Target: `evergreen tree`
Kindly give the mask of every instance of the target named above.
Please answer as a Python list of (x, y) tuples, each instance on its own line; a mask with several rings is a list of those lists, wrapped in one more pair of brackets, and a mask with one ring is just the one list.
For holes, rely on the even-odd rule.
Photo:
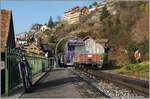
[(93, 8), (92, 7), (92, 5), (89, 5), (89, 9)]
[(100, 16), (100, 19), (101, 21), (109, 16), (109, 11), (108, 11), (106, 6), (104, 6)]
[(48, 22), (48, 27), (52, 28), (54, 24), (52, 17), (50, 15), (50, 18)]
[(94, 1), (93, 6), (97, 6), (98, 4), (99, 3), (95, 2)]

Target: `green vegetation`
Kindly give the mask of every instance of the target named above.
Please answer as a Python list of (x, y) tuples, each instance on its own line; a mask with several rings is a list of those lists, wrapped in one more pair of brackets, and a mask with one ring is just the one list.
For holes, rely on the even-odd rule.
[(99, 3), (95, 2), (94, 1), (93, 6), (97, 6), (98, 4)]
[(100, 15), (100, 20), (103, 21), (103, 19), (107, 18), (110, 14), (109, 15), (109, 11), (108, 11), (106, 6), (104, 6), (101, 14)]
[(93, 8), (92, 7), (92, 5), (89, 5), (89, 9)]
[(127, 48), (130, 61), (132, 62), (130, 63), (134, 63), (135, 61), (133, 57), (134, 53), (138, 48), (140, 52), (142, 56), (141, 55), (142, 60), (140, 61), (144, 61), (148, 60), (149, 44), (148, 40), (145, 40), (139, 43), (134, 41), (132, 41), (128, 42)]
[(149, 78), (149, 63), (147, 62), (141, 62), (143, 63), (135, 64), (131, 64), (124, 66), (120, 66), (119, 69), (114, 69), (115, 72), (122, 74), (130, 75), (134, 76), (139, 77)]

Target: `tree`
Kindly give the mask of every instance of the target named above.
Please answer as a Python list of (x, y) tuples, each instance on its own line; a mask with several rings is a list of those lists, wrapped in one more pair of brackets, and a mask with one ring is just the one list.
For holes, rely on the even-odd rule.
[(54, 23), (52, 17), (50, 15), (50, 18), (48, 22), (48, 27), (52, 28), (54, 25)]
[(99, 3), (95, 2), (94, 1), (93, 6), (97, 6), (98, 4)]
[(93, 8), (92, 7), (92, 5), (89, 5), (89, 9)]
[(45, 35), (49, 35), (53, 33), (52, 29), (47, 29), (43, 32)]
[(55, 35), (50, 35), (48, 39), (49, 41), (49, 43), (56, 43), (57, 41), (57, 39)]
[(108, 7), (104, 6), (101, 13), (100, 18), (101, 21), (106, 18), (110, 15), (108, 10), (107, 9), (107, 8)]
[(41, 46), (42, 45), (42, 41), (41, 37), (39, 37), (37, 43), (38, 46)]

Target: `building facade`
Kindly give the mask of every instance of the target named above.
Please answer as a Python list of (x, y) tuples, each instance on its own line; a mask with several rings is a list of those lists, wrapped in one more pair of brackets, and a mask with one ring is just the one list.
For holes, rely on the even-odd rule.
[(0, 67), (1, 73), (1, 94), (5, 92), (5, 82), (6, 84), (5, 79), (5, 61), (6, 63), (5, 58), (6, 58), (5, 53), (6, 49), (5, 51), (5, 47), (14, 48), (15, 48), (16, 45), (15, 42), (14, 28), (13, 23), (12, 11), (4, 9), (3, 8), (0, 12), (1, 13), (0, 24), (1, 28), (0, 29), (1, 37), (0, 42), (1, 40), (1, 49), (0, 47), (1, 57)]
[(66, 21), (71, 24), (75, 23), (80, 22), (82, 21), (83, 17), (89, 14), (89, 11), (87, 7), (85, 7), (81, 8), (77, 6), (78, 7), (75, 7), (71, 9), (70, 9), (67, 11), (65, 11), (64, 16), (64, 21)]
[(44, 52), (38, 47), (34, 44), (32, 42), (32, 44), (28, 46), (24, 46), (24, 50), (28, 51), (26, 52), (31, 52), (32, 53), (44, 55)]
[(4, 67), (5, 52), (5, 47), (14, 48), (15, 48), (16, 44), (15, 43), (15, 39), (14, 28), (13, 24), (12, 11), (3, 9), (2, 11), (1, 9), (0, 27), (1, 26), (0, 32), (1, 34), (1, 50), (0, 48), (1, 54), (1, 69), (5, 68)]
[(47, 30), (51, 30), (50, 29), (47, 25), (43, 25), (42, 27), (41, 25), (40, 31), (43, 32)]
[(83, 40), (85, 43), (85, 54), (103, 54), (105, 50), (104, 51), (104, 47), (101, 43), (97, 42), (92, 38), (88, 36), (83, 39)]

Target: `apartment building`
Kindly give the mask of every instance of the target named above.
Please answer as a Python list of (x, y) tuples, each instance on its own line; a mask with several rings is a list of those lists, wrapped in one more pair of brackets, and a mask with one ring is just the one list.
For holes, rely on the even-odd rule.
[(89, 11), (87, 7), (85, 7), (81, 8), (77, 6), (75, 7), (70, 9), (66, 11), (65, 10), (64, 17), (64, 21), (66, 21), (70, 23), (71, 24), (79, 22), (81, 22), (84, 16), (88, 15)]

